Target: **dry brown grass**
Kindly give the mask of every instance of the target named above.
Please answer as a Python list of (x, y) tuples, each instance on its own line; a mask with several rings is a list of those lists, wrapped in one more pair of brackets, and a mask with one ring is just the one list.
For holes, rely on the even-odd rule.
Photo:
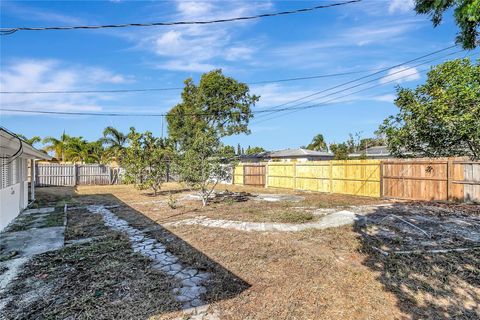
[[(202, 208), (198, 201), (180, 201), (178, 209), (171, 209), (166, 203), (170, 191), (178, 198), (191, 192), (179, 189), (178, 185), (169, 184), (164, 187), (165, 192), (156, 197), (136, 190), (129, 186), (80, 187), (75, 191), (67, 191), (63, 194), (83, 203), (124, 203), (112, 211), (134, 227), (144, 230), (167, 246), (184, 263), (214, 274), (208, 285), (208, 292), (204, 298), (218, 311), (221, 319), (408, 319), (476, 318), (475, 303), (478, 308), (478, 272), (473, 271), (478, 268), (478, 256), (464, 259), (457, 255), (449, 255), (451, 269), (436, 270), (442, 266), (430, 258), (416, 259), (417, 264), (412, 264), (409, 256), (400, 261), (382, 257), (370, 251), (367, 243), (350, 227), (316, 230), (293, 233), (260, 233), (182, 225), (165, 229), (161, 223), (202, 215), (227, 219), (258, 221), (272, 220), (276, 212), (298, 210), (293, 207), (338, 207), (379, 203), (379, 199), (307, 193), (298, 193), (306, 198), (302, 203), (275, 203), (251, 201), (236, 203), (221, 203)], [(270, 190), (227, 186), (234, 191), (293, 193), (287, 190)], [(160, 310), (155, 314), (158, 319), (178, 317), (179, 312), (167, 312)], [(39, 189), (39, 193), (60, 194), (55, 190)], [(441, 308), (446, 298), (454, 308)], [(442, 277), (448, 278), (448, 283), (442, 284)]]

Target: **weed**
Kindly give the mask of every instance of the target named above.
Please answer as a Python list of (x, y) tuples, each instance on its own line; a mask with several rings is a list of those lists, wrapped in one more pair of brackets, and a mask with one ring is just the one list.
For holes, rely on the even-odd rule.
[(176, 198), (171, 194), (170, 194), (168, 198), (168, 199), (167, 203), (170, 208), (172, 209), (176, 209), (178, 204), (177, 202), (178, 202)]
[(290, 223), (303, 223), (308, 222), (313, 220), (315, 216), (311, 213), (307, 212), (287, 211), (282, 211), (278, 216), (278, 220), (279, 222)]

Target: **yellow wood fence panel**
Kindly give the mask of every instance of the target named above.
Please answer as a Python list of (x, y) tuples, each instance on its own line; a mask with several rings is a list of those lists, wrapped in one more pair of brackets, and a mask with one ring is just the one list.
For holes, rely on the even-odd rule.
[(244, 176), (243, 172), (244, 168), (243, 169), (243, 164), (239, 164), (235, 166), (234, 171), (234, 184), (241, 185), (245, 184), (244, 183)]
[[(281, 188), (322, 192), (327, 192), (374, 197), (380, 197), (380, 160), (339, 160), (337, 161), (311, 161), (303, 163), (268, 163), (267, 174), (266, 178), (268, 187)], [(235, 169), (235, 184), (243, 183), (243, 169), (238, 166)]]
[(281, 188), (285, 188), (294, 189), (294, 183), (295, 165), (291, 163), (269, 163), (267, 171), (267, 185), (270, 187)]

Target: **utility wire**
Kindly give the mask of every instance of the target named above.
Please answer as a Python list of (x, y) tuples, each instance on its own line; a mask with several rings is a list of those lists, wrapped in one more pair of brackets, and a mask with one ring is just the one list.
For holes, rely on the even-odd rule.
[[(100, 93), (120, 93), (141, 92), (164, 91), (174, 91), (183, 90), (183, 87), (166, 87), (164, 88), (149, 88), (127, 89), (116, 89), (94, 90), (76, 90), (54, 91), (0, 91), (0, 94), (77, 94)], [(336, 77), (362, 73), (376, 71), (381, 69), (376, 67), (375, 69), (354, 71), (350, 71), (341, 73), (336, 73), (319, 75), (300, 77), (279, 79), (267, 80), (252, 82), (243, 82), (250, 85), (274, 83), (296, 81), (308, 80), (322, 78)]]
[[(81, 112), (68, 112), (58, 111), (36, 110), (30, 110), (10, 108), (6, 109), (1, 107), (0, 111), (15, 112), (21, 113), (44, 114), (73, 115), (84, 116), (109, 116), (132, 117), (162, 117), (167, 116), (167, 113), (153, 113), (149, 114), (129, 113), (117, 113), (113, 112), (107, 113)], [(270, 113), (270, 114), (284, 111), (299, 110), (311, 108), (312, 106), (299, 107), (303, 103), (288, 107), (278, 108), (279, 107), (290, 103), (289, 101), (288, 103), (264, 110), (259, 110), (251, 111), (252, 114), (266, 113)], [(335, 94), (340, 93), (365, 84), (384, 78), (383, 76), (337, 91), (331, 94), (314, 99), (315, 100), (321, 99)], [(408, 68), (390, 74), (387, 76), (392, 76), (399, 73), (404, 72), (407, 70), (445, 57), (444, 56), (429, 60)], [(198, 116), (204, 116), (212, 115), (212, 113), (192, 113), (183, 115), (187, 116), (191, 115)], [(388, 81), (382, 84), (383, 85), (396, 81), (403, 78), (411, 76), (411, 74), (404, 75), (405, 76)], [(379, 85), (375, 85), (349, 94), (348, 95), (376, 87)], [(357, 79), (338, 86), (332, 87), (335, 88), (359, 80)], [(463, 51), (461, 50), (456, 52), (448, 54), (447, 56)], [(329, 101), (338, 99), (340, 97), (333, 97), (335, 98), (329, 100)], [(387, 70), (396, 67), (394, 66), (383, 70)], [(366, 77), (368, 77), (378, 73), (374, 73)], [(418, 58), (409, 61), (419, 60)], [(366, 78), (365, 76), (360, 79)], [(330, 88), (325, 91), (331, 90)], [(318, 104), (312, 105), (317, 106)], [(426, 57), (424, 56), (420, 58)]]
[(284, 103), (270, 108), (270, 109), (274, 109), (312, 97), (329, 91), (335, 89), (342, 87), (346, 85), (354, 83), (361, 80), (369, 78), (375, 75), (380, 74), (384, 72), (404, 65), (412, 62), (417, 61), (422, 59), (451, 49), (458, 45), (453, 45), (448, 47), (447, 47), (424, 55), (407, 61), (402, 63), (391, 66), (365, 76), (360, 77), (356, 79), (348, 81), (344, 83), (322, 90), (316, 92)]
[[(292, 110), (295, 107), (314, 101), (338, 94), (361, 86), (370, 83), (380, 80), (387, 77), (391, 77), (396, 75), (426, 64), (430, 63), (437, 60), (443, 59), (447, 57), (464, 51), (463, 49), (445, 55), (428, 60), (422, 62), (412, 66), (396, 71), (385, 76), (381, 76), (359, 83), (353, 85), (330, 93), (310, 100), (304, 101), (294, 105), (293, 108), (291, 105)], [(320, 93), (327, 92), (335, 88), (342, 87), (347, 84), (353, 83), (357, 81), (348, 81), (346, 83), (329, 88), (307, 96), (305, 97), (311, 97)], [(375, 73), (364, 77), (358, 79), (365, 79), (377, 74), (378, 73)], [(278, 106), (269, 108), (270, 110), (274, 111)], [(279, 106), (283, 106), (292, 102), (288, 102)], [(305, 98), (297, 99), (294, 101), (299, 101)], [(398, 76), (394, 81), (399, 80)], [(404, 77), (412, 76), (409, 74)], [(393, 81), (389, 81), (385, 83), (390, 83)]]
[(201, 25), (221, 23), (249, 20), (271, 17), (294, 14), (309, 12), (322, 9), (346, 5), (362, 1), (363, 0), (352, 0), (350, 1), (340, 2), (306, 8), (270, 13), (261, 14), (257, 15), (240, 17), (221, 19), (201, 21), (186, 21), (164, 22), (140, 23), (113, 24), (103, 25), (91, 25), (69, 26), (30, 27), (22, 27), (0, 28), (0, 35), (10, 35), (19, 31), (34, 31), (57, 30), (95, 29), (117, 28), (138, 27), (168, 26), (183, 25)]
[[(372, 89), (406, 78), (410, 76), (410, 74), (400, 77), (399, 77), (383, 83), (358, 90), (344, 95), (339, 97), (335, 97), (323, 102), (311, 105), (305, 106), (296, 106), (288, 108), (278, 109), (271, 112), (276, 114), (278, 110), (286, 111), (287, 110), (292, 110), (292, 111), (271, 117), (266, 119), (262, 119), (259, 121), (253, 121), (253, 125), (284, 116), (303, 110), (314, 108), (321, 107), (328, 105), (340, 103), (346, 103), (349, 101), (342, 101), (334, 102), (335, 100), (343, 98), (358, 93)], [(430, 68), (425, 68), (427, 69), (420, 70), (419, 73), (427, 72)], [(480, 53), (468, 55), (471, 56), (476, 56), (480, 54)]]

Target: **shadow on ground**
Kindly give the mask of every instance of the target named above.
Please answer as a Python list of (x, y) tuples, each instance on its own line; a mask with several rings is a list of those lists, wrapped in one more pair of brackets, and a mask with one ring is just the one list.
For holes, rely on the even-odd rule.
[[(403, 313), (414, 319), (480, 319), (480, 217), (476, 214), (447, 210), (437, 207), (416, 204), (411, 206), (399, 205), (377, 209), (367, 217), (367, 222), (357, 224), (354, 229), (361, 234), (361, 250), (368, 256), (363, 264), (380, 274), (378, 279), (386, 288), (397, 296), (398, 306)], [(464, 251), (439, 252), (434, 250), (457, 248), (469, 249)]]
[(24, 267), (18, 279), (12, 283), (6, 292), (0, 294), (0, 300), (9, 297), (4, 315), (6, 319), (73, 318), (110, 319), (145, 319), (153, 316), (166, 317), (173, 312), (182, 311), (182, 304), (176, 300), (172, 290), (178, 286), (178, 280), (152, 268), (152, 261), (140, 254), (133, 252), (128, 238), (122, 233), (107, 228), (103, 223), (101, 215), (88, 212), (86, 205), (118, 205), (110, 211), (125, 222), (166, 246), (167, 251), (176, 256), (181, 264), (211, 274), (210, 278), (203, 284), (208, 291), (201, 296), (202, 301), (207, 304), (234, 297), (250, 287), (245, 281), (231, 272), (185, 241), (110, 194), (81, 196), (76, 194), (73, 188), (60, 194), (43, 193), (39, 190), (39, 206), (51, 206), (66, 202), (72, 210), (68, 210), (65, 240), (71, 244), (59, 250), (45, 253), (33, 257)]

